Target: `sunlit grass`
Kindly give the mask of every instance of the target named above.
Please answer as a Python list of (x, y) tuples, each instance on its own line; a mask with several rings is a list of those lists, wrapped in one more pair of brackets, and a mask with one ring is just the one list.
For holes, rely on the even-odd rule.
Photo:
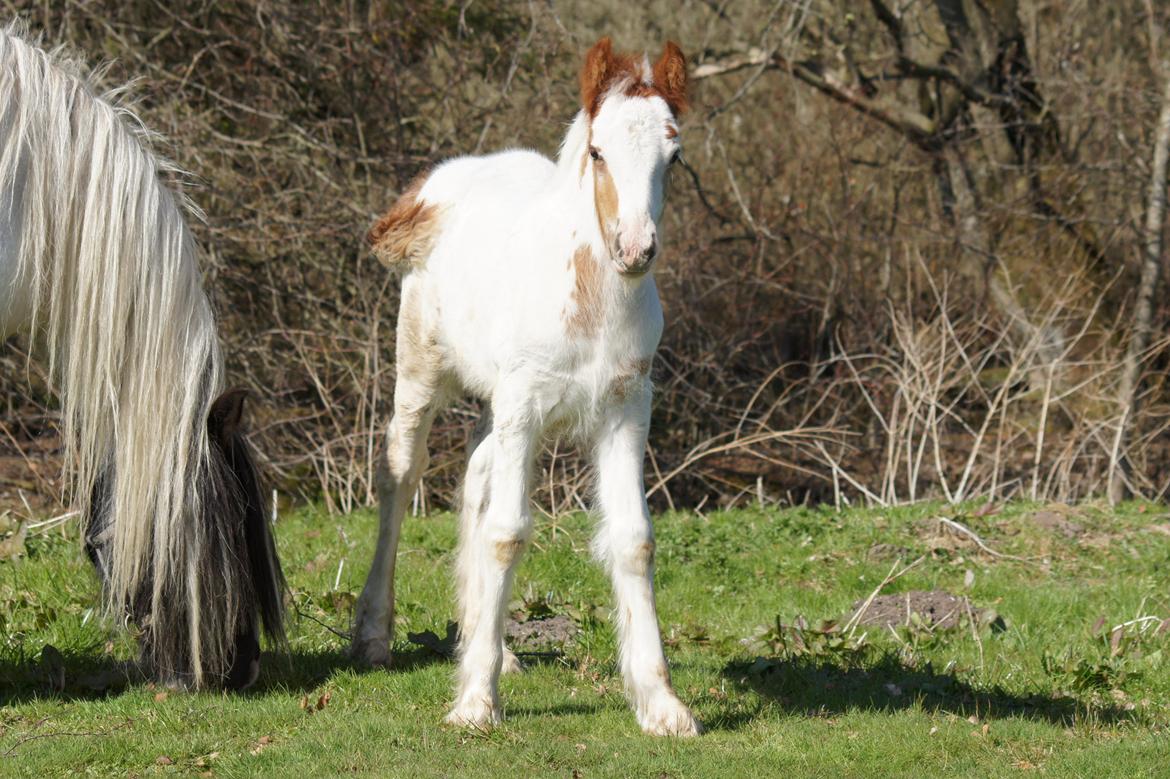
[[(987, 516), (927, 506), (892, 511), (746, 510), (708, 515), (670, 514), (657, 519), (659, 607), (676, 686), (709, 730), (696, 741), (663, 741), (641, 736), (621, 693), (605, 578), (587, 556), (590, 522), (584, 515), (542, 520), (517, 580), (517, 595), (575, 619), (580, 631), (560, 656), (531, 656), (527, 673), (501, 682), (508, 722), (491, 734), (471, 734), (441, 725), (453, 676), (451, 662), (406, 641), (408, 632), (443, 631), (453, 613), (449, 575), (455, 523), (450, 515), (408, 520), (399, 557), (397, 668), (365, 672), (346, 661), (344, 632), (370, 556), (376, 521), (371, 511), (336, 518), (308, 509), (282, 519), (276, 530), (293, 594), (291, 656), (268, 656), (259, 688), (243, 695), (177, 693), (139, 684), (103, 690), (116, 660), (133, 656), (132, 641), (112, 635), (90, 612), (96, 586), (73, 537), (33, 536), (24, 559), (0, 562), (0, 617), (5, 630), (0, 672), (5, 703), (0, 712), (0, 772), (8, 775), (204, 773), (220, 776), (368, 773), (381, 775), (794, 776), (996, 775), (1035, 771), (1057, 776), (1162, 774), (1170, 758), (1170, 635), (1155, 619), (1132, 624), (1115, 637), (1111, 628), (1144, 617), (1170, 617), (1170, 521), (1159, 506), (1132, 505), (1117, 513), (1088, 505), (1067, 514), (1072, 527), (1034, 521), (1036, 507), (1016, 506)], [(993, 608), (1004, 622), (994, 628), (966, 623), (958, 630), (856, 628), (846, 642), (830, 645), (855, 602), (868, 597), (902, 558), (902, 566), (922, 560), (882, 591), (941, 590), (969, 596), (975, 608)], [(931, 520), (942, 514), (962, 522), (998, 553), (1025, 558), (1024, 562), (990, 556)], [(778, 620), (783, 626), (807, 625), (803, 647), (767, 641)], [(40, 655), (49, 643), (64, 656), (65, 686), (60, 691)], [(838, 620), (835, 630), (816, 632), (825, 620)]]

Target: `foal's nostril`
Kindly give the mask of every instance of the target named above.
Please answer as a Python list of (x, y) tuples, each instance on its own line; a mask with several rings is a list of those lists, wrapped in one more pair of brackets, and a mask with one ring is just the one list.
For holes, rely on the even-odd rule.
[(642, 257), (642, 262), (649, 262), (656, 256), (657, 250), (657, 245), (656, 238), (652, 238), (650, 244), (644, 251)]

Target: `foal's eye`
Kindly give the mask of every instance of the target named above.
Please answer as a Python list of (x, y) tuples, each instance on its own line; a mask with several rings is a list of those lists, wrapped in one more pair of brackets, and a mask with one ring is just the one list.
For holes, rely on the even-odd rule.
[(601, 155), (599, 151), (596, 147), (591, 146), (589, 149), (590, 156), (593, 161), (600, 162), (602, 159)]

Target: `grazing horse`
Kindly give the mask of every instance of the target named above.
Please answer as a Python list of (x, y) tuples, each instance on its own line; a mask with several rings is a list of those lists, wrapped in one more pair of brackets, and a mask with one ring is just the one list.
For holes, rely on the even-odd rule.
[(244, 393), (235, 390), (222, 395), (223, 369), (211, 307), (201, 285), (193, 237), (185, 223), (186, 205), (159, 180), (166, 166), (147, 150), (148, 133), (128, 109), (95, 94), (82, 68), (58, 52), (43, 52), (12, 26), (0, 29), (0, 337), (27, 330), (59, 396), (69, 491), (83, 516), (85, 547), (102, 580), (107, 613), (139, 625), (144, 669), (161, 682), (183, 686), (248, 686), (259, 672), (259, 628), (281, 641), (283, 583), (251, 454), (240, 428)]
[(651, 409), (650, 365), (661, 335), (663, 315), (651, 269), (658, 254), (657, 224), (663, 208), (665, 176), (679, 152), (677, 117), (686, 107), (687, 66), (680, 48), (669, 42), (653, 67), (645, 56), (616, 55), (607, 37), (589, 50), (581, 76), (582, 109), (573, 120), (555, 163), (532, 151), (514, 151), (450, 160), (415, 181), (369, 233), (373, 250), (387, 265), (405, 269), (397, 329), (396, 386), (385, 451), (378, 462), (380, 532), (370, 573), (356, 610), (352, 653), (372, 665), (388, 663), (393, 617), (393, 571), (401, 522), (427, 461), (426, 439), (435, 414), (453, 394), (463, 390), (484, 399), (488, 406), (473, 441), (463, 491), (457, 571), (460, 618), (459, 664), (456, 699), (447, 722), (485, 728), (501, 721), (498, 674), (518, 665), (502, 641), (503, 616), (517, 563), (533, 532), (529, 502), (532, 463), (542, 437), (567, 434), (593, 449), (600, 521), (593, 549), (613, 577), (622, 674), (641, 729), (655, 735), (694, 735), (700, 726), (673, 690), (659, 632), (653, 588), (654, 539), (644, 494), (643, 461)]

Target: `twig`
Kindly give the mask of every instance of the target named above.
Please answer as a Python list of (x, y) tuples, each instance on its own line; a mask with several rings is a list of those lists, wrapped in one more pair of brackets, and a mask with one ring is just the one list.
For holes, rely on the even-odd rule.
[(958, 522), (945, 517), (937, 517), (937, 520), (942, 524), (964, 535), (974, 541), (981, 550), (996, 558), (1010, 560), (1031, 565), (1035, 565), (1039, 564), (1035, 560), (999, 552), (993, 549), (985, 543), (981, 537), (969, 528)]
[(917, 566), (925, 560), (925, 554), (898, 571), (898, 567), (902, 561), (901, 557), (897, 559), (887, 575), (874, 589), (856, 612), (851, 617), (842, 630), (852, 636), (865, 613), (883, 588)]

